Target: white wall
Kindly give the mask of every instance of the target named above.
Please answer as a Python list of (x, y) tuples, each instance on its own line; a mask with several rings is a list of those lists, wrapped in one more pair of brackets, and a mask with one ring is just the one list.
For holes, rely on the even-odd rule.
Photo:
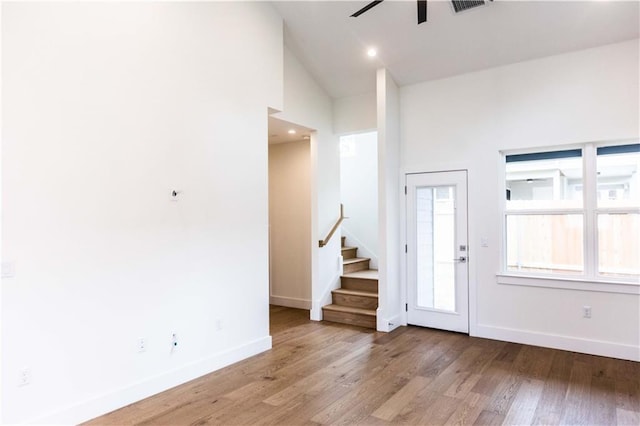
[(401, 257), (400, 232), (400, 204), (401, 200), (399, 172), (400, 166), (400, 93), (399, 89), (386, 69), (378, 69), (377, 74), (377, 112), (378, 134), (378, 158), (379, 232), (378, 236), (379, 252), (379, 307), (377, 313), (377, 330), (382, 331), (390, 331), (402, 323), (401, 277), (400, 264)]
[[(496, 275), (499, 271), (501, 214), (498, 206), (503, 193), (499, 150), (504, 150), (634, 138), (639, 136), (639, 50), (638, 39), (626, 42), (405, 87), (401, 88), (402, 167), (404, 171), (433, 171), (463, 168), (469, 171), (469, 200), (471, 333), (475, 335), (640, 360), (640, 300), (638, 295), (578, 290), (565, 290), (497, 284)], [(582, 305), (592, 305), (593, 317), (587, 320), (582, 318)], [(480, 247), (480, 237), (488, 238), (488, 248)]]
[(377, 104), (375, 87), (371, 87), (371, 92), (342, 98), (333, 100), (333, 129), (335, 134), (345, 134), (375, 130), (377, 129)]
[[(282, 22), (269, 5), (260, 3), (2, 3), (2, 121), (2, 260), (15, 263), (15, 277), (2, 279), (2, 423), (33, 421), (47, 423), (76, 423), (173, 386), (269, 348), (268, 291), (267, 107), (282, 108)], [(31, 384), (18, 387), (21, 368), (31, 368)], [(179, 345), (175, 353), (170, 352), (171, 333), (177, 333)], [(137, 339), (146, 338), (146, 351), (138, 354)], [(172, 189), (180, 190), (179, 201), (169, 200)]]
[(338, 138), (332, 132), (332, 108), (331, 99), (315, 81), (290, 50), (285, 47), (284, 52), (284, 110), (274, 115), (275, 117), (310, 128), (315, 129), (310, 139), (311, 164), (312, 236), (310, 249), (312, 254), (312, 302), (311, 319), (321, 320), (321, 306), (330, 303), (331, 297), (330, 290), (339, 286), (339, 278), (341, 271), (339, 262), (340, 252), (340, 239), (337, 233), (327, 246), (319, 248), (317, 242), (325, 237), (339, 216), (340, 194), (340, 166)]
[(341, 198), (347, 218), (343, 223), (342, 228), (343, 236), (347, 236), (347, 245), (358, 246), (358, 256), (371, 258), (370, 269), (378, 269), (378, 167), (377, 132), (366, 132), (341, 137), (341, 143), (347, 143), (350, 148), (349, 152), (342, 151), (340, 161), (341, 189)]
[(309, 141), (302, 141), (269, 145), (269, 214), (270, 236), (270, 304), (305, 309), (311, 309), (311, 209), (310, 180), (311, 166)]

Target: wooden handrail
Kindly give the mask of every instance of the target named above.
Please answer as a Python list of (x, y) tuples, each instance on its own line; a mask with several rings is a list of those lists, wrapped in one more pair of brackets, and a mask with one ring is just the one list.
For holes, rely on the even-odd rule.
[(337, 221), (329, 232), (325, 239), (319, 241), (319, 247), (323, 247), (327, 245), (331, 238), (342, 222), (345, 218), (343, 210), (343, 206), (341, 203), (340, 208), (340, 216)]

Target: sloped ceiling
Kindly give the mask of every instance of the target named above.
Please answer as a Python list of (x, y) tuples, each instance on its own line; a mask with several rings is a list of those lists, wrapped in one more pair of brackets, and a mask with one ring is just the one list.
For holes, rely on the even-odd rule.
[[(640, 1), (495, 1), (485, 6), (455, 14), (450, 1), (428, 0), (428, 21), (417, 26), (416, 1), (385, 1), (356, 19), (349, 16), (370, 2), (365, 1), (285, 1), (272, 3), (285, 21), (285, 42), (333, 99), (375, 90), (375, 69), (385, 66), (400, 86), (558, 54), (629, 40), (640, 37)], [(380, 54), (374, 59), (365, 56), (365, 50), (374, 45)]]

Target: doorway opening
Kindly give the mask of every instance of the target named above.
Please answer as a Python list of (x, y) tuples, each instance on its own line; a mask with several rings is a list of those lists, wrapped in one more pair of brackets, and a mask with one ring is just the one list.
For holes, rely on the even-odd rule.
[[(312, 297), (312, 272), (311, 259), (312, 255), (311, 148), (310, 140), (312, 129), (269, 116), (268, 125), (269, 227), (269, 291), (270, 317), (286, 308), (305, 309), (308, 321)], [(278, 328), (287, 321), (277, 321)], [(300, 320), (304, 320), (305, 315), (299, 315)]]

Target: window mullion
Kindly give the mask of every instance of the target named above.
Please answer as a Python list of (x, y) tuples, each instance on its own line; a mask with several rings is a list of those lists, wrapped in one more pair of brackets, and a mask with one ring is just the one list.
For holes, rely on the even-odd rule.
[(596, 148), (592, 143), (585, 146), (583, 153), (583, 188), (584, 216), (585, 214), (584, 227), (585, 276), (594, 278), (598, 276), (597, 241), (597, 167)]

